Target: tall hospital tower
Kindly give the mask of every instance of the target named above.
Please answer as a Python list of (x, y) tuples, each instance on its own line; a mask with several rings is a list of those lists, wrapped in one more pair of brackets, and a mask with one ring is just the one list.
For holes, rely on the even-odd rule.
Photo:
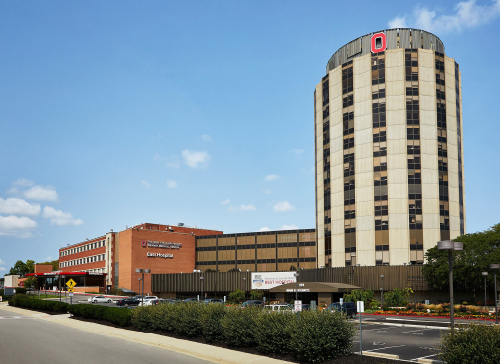
[(314, 97), (316, 193), (316, 224), (318, 244), (318, 266), (333, 267), (361, 265), (388, 265), (423, 264), (425, 252), (439, 241), (452, 239), (466, 233), (461, 90), (461, 75), (456, 60), (445, 55), (444, 45), (438, 37), (425, 31), (414, 29), (390, 29), (362, 36), (343, 46), (328, 61), (325, 75), (316, 87)]

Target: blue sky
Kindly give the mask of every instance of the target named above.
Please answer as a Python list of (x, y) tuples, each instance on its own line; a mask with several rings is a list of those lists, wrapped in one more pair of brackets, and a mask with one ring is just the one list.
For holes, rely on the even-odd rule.
[(193, 225), (232, 233), (292, 227), (315, 228), (314, 181), (313, 91), (324, 74), (327, 61), (340, 46), (362, 35), (392, 26), (409, 26), (434, 32), (444, 43), (447, 55), (459, 61), (462, 77), (467, 223), (469, 233), (486, 229), (499, 221), (499, 150), (500, 120), (498, 106), (500, 78), (499, 65), (500, 2), (487, 0), (460, 2), (439, 0), (408, 3), (399, 1), (346, 3), (323, 1), (172, 1), (0, 2), (0, 275), (19, 259), (40, 261), (57, 258), (58, 248), (144, 222)]

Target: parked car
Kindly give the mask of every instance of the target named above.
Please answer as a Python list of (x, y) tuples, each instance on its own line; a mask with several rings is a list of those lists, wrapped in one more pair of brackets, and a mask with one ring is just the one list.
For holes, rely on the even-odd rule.
[(138, 306), (150, 306), (156, 304), (159, 299), (157, 296), (145, 296), (142, 300), (141, 298), (141, 302), (139, 302)]
[(206, 304), (213, 304), (211, 303), (220, 304), (224, 304), (224, 301), (221, 299), (211, 298), (213, 299), (205, 299), (203, 302)]
[(200, 301), (196, 298), (188, 298), (183, 301), (184, 302), (193, 302), (197, 301), (195, 302)]
[(250, 307), (252, 306), (261, 307), (263, 308), (265, 304), (264, 303), (263, 301), (259, 300), (250, 300), (245, 302), (239, 307), (244, 308)]
[(131, 306), (137, 306), (140, 302), (140, 301), (134, 298), (127, 298), (123, 299), (116, 301), (116, 305), (121, 306), (126, 306), (124, 305)]
[(293, 306), (289, 304), (283, 303), (279, 303), (281, 304), (275, 304), (265, 305), (264, 307), (265, 311), (267, 311), (272, 312), (270, 311), (277, 312), (293, 312)]
[(302, 306), (302, 310), (305, 311), (309, 311), (311, 307), (311, 305), (309, 304), (303, 304)]
[(112, 299), (106, 297), (101, 295), (97, 296), (94, 296), (89, 299), (91, 303), (96, 303), (100, 302), (107, 303), (111, 303), (112, 301)]
[(352, 318), (356, 316), (357, 312), (357, 308), (355, 303), (353, 302), (344, 302), (341, 306), (340, 302), (336, 302), (338, 303), (333, 303), (328, 306), (327, 310), (331, 312), (342, 312), (344, 313), (348, 316)]

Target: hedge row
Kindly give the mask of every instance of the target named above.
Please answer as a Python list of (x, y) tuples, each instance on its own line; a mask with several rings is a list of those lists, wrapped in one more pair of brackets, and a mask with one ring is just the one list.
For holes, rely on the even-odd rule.
[(25, 294), (17, 294), (8, 301), (10, 306), (28, 308), (45, 311), (54, 312), (67, 313), (68, 311), (69, 304), (63, 302), (55, 301), (43, 300), (24, 295)]
[(500, 363), (500, 327), (491, 325), (479, 324), (475, 324), (471, 324), (460, 327), (443, 335), (437, 347), (440, 351), (439, 357), (448, 364), (496, 364)]
[(286, 355), (291, 354), (301, 362), (322, 362), (333, 358), (351, 353), (353, 338), (356, 332), (356, 325), (346, 320), (343, 314), (324, 311), (304, 311), (299, 315), (277, 312), (265, 312), (256, 308), (247, 308), (227, 307), (223, 305), (206, 305), (195, 303), (185, 303), (140, 307), (132, 309), (132, 325), (142, 330), (159, 330), (189, 337), (203, 337), (209, 342), (224, 342), (233, 347), (255, 347), (264, 354), (276, 353)]
[(69, 311), (72, 315), (86, 319), (105, 320), (123, 327), (130, 325), (131, 314), (130, 309), (118, 307), (110, 307), (106, 306), (83, 304), (76, 305), (69, 305)]

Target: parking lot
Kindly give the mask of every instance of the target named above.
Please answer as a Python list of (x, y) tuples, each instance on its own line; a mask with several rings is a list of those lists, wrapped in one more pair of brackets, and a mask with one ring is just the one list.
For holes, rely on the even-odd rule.
[[(437, 360), (437, 351), (432, 347), (435, 347), (441, 336), (442, 329), (438, 328), (430, 328), (422, 326), (422, 328), (414, 327), (407, 327), (383, 325), (379, 323), (371, 323), (368, 321), (363, 321), (362, 326), (362, 342), (363, 353), (374, 353), (396, 355), (399, 359), (416, 362), (420, 359), (426, 359)], [(353, 352), (360, 352), (360, 338), (359, 333), (354, 340)]]

